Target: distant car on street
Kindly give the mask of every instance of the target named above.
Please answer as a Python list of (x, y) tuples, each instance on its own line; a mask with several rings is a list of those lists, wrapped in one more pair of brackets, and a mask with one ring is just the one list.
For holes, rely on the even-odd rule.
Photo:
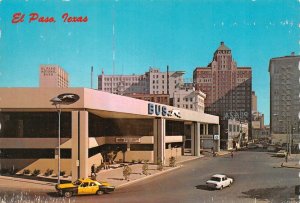
[(273, 146), (268, 146), (267, 149), (268, 152), (276, 152), (277, 151), (277, 147)]
[(248, 149), (256, 149), (258, 146), (254, 143), (249, 143), (247, 146)]
[(226, 176), (227, 175), (220, 174), (217, 174), (213, 175), (207, 182), (206, 180), (206, 185), (210, 188), (214, 189), (218, 189), (222, 190), (224, 188), (228, 186), (229, 188), (232, 183), (233, 183), (233, 179)]
[(288, 154), (287, 153), (285, 150), (281, 150), (279, 151), (274, 155), (277, 157), (284, 157)]

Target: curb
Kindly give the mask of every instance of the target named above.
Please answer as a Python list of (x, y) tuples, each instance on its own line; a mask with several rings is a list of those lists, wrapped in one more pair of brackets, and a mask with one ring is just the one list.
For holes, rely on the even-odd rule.
[(230, 152), (228, 152), (221, 154), (217, 154), (217, 156), (224, 156), (230, 154)]
[(195, 157), (191, 159), (180, 161), (176, 163), (180, 164), (178, 163), (183, 163), (191, 161), (198, 159), (205, 158), (205, 156), (201, 156), (199, 157)]
[(152, 178), (163, 174), (180, 168), (184, 166), (183, 165), (179, 165), (179, 166), (173, 168), (160, 172), (157, 173), (152, 175), (147, 176), (134, 180), (128, 182), (120, 185), (115, 187), (117, 188), (116, 189), (122, 188), (131, 184), (138, 183), (136, 182), (142, 181), (146, 179)]
[(18, 182), (16, 181), (28, 182), (28, 183), (41, 185), (48, 186), (55, 186), (56, 183), (44, 181), (34, 180), (30, 179), (26, 179), (18, 177), (14, 177), (4, 176), (0, 175), (0, 179), (3, 179), (11, 181), (15, 181)]
[(281, 166), (283, 168), (291, 168), (300, 169), (300, 166), (289, 166), (282, 163)]

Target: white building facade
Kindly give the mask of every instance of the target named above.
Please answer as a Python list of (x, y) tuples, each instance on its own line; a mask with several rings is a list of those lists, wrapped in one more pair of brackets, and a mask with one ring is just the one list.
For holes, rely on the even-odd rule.
[(179, 88), (174, 91), (173, 106), (180, 108), (182, 108), (204, 113), (204, 108), (205, 108), (204, 104), (206, 96), (207, 95), (200, 91), (195, 91), (195, 89), (193, 88)]
[(104, 75), (104, 72), (98, 76), (98, 89), (103, 91), (121, 95), (137, 93), (135, 94), (169, 94), (171, 99), (175, 90), (177, 86), (183, 83), (183, 77), (184, 72), (180, 71), (166, 72), (162, 72), (157, 68), (149, 68), (149, 71), (142, 75)]

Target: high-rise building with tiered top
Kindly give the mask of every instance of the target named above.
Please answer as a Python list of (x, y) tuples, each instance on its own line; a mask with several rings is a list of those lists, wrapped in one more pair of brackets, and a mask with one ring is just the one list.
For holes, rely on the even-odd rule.
[(228, 136), (227, 134), (228, 130), (227, 125), (222, 125), (222, 121), (226, 123), (230, 119), (236, 119), (240, 121), (240, 123), (248, 122), (249, 126), (249, 138), (251, 138), (251, 103), (252, 81), (252, 72), (251, 67), (237, 67), (237, 63), (233, 59), (231, 49), (226, 46), (223, 41), (215, 52), (212, 60), (207, 67), (197, 67), (193, 73), (193, 78), (196, 90), (200, 90), (206, 94), (205, 105), (205, 112), (219, 116), (221, 121), (221, 144), (223, 144), (223, 148), (228, 148), (228, 142), (234, 142), (234, 140), (228, 140)]

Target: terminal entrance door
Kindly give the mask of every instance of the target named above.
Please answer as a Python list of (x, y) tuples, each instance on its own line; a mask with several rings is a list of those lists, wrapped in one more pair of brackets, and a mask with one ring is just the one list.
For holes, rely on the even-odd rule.
[(191, 155), (191, 124), (184, 124), (184, 130), (183, 145), (183, 149), (184, 155)]

